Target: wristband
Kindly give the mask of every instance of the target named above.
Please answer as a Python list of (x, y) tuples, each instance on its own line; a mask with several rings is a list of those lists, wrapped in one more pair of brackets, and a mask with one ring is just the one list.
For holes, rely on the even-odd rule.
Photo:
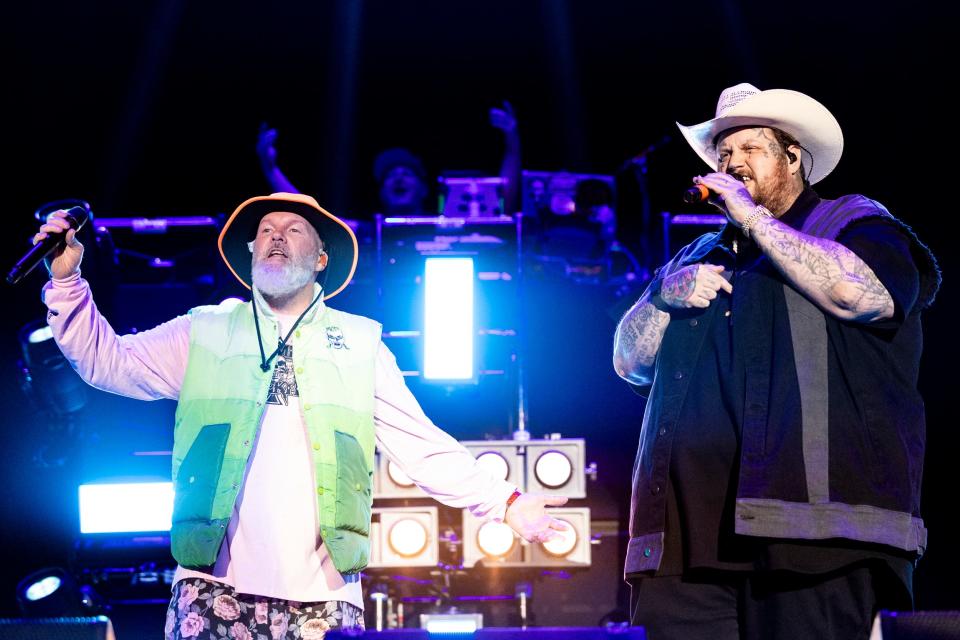
[(517, 489), (515, 489), (511, 495), (508, 498), (506, 502), (506, 507), (507, 509), (523, 494)]

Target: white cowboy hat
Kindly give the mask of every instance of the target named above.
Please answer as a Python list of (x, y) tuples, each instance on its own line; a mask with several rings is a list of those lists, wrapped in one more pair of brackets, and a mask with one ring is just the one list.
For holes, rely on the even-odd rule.
[(717, 166), (715, 143), (717, 136), (728, 129), (744, 126), (760, 126), (780, 129), (795, 138), (803, 148), (802, 161), (809, 183), (815, 184), (831, 173), (838, 163), (843, 149), (842, 131), (836, 119), (821, 103), (806, 95), (792, 90), (776, 89), (761, 91), (748, 83), (742, 83), (724, 90), (719, 98), (714, 119), (691, 126), (677, 124), (687, 141), (699, 156), (716, 172)]

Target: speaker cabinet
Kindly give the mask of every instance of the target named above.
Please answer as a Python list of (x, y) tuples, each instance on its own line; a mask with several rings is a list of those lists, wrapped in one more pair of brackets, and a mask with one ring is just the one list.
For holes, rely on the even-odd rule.
[(45, 618), (29, 619), (0, 619), (0, 640), (116, 640), (110, 620), (104, 616), (96, 617)]

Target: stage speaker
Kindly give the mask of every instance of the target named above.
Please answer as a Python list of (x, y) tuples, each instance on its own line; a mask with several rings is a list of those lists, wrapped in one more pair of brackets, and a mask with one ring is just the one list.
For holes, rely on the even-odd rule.
[[(496, 627), (478, 629), (474, 632), (451, 634), (462, 640), (470, 639), (479, 640), (647, 640), (643, 627), (626, 627), (614, 625), (609, 627), (529, 627), (525, 629), (518, 628)], [(328, 631), (324, 640), (345, 640), (359, 637), (383, 640), (428, 640), (437, 637), (424, 629), (398, 629), (394, 630), (355, 632), (357, 631)]]
[(900, 612), (883, 611), (880, 615), (879, 634), (875, 626), (871, 640), (960, 640), (960, 611), (934, 611)]
[(104, 616), (95, 617), (44, 618), (28, 619), (0, 619), (0, 640), (116, 640), (110, 620)]

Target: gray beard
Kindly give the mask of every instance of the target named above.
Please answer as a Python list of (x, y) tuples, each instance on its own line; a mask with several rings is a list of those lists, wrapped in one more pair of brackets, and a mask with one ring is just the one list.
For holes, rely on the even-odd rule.
[(290, 262), (281, 265), (265, 264), (253, 258), (252, 267), (252, 282), (265, 297), (281, 299), (292, 295), (316, 279), (316, 273), (312, 267), (312, 263), (306, 260), (298, 262)]

